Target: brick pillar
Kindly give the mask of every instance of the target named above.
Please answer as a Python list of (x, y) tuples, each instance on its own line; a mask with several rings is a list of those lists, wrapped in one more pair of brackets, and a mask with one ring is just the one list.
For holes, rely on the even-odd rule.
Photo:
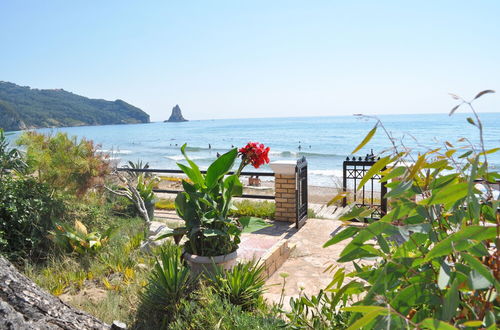
[(296, 161), (277, 161), (270, 163), (270, 166), (273, 170), (275, 174), (275, 203), (276, 205), (275, 220), (280, 221), (295, 222), (297, 217), (296, 183)]

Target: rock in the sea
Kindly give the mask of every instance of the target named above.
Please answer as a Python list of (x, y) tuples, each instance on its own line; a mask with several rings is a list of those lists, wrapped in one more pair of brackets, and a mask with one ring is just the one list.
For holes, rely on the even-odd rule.
[(182, 115), (181, 109), (180, 109), (179, 105), (175, 105), (177, 106), (173, 107), (171, 115), (169, 119), (164, 121), (165, 122), (183, 122), (187, 121)]

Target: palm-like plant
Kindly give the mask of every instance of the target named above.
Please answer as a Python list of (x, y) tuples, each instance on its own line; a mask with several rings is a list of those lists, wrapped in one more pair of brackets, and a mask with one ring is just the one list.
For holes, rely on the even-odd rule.
[(255, 307), (264, 292), (264, 287), (265, 281), (263, 275), (264, 265), (253, 261), (246, 263), (240, 263), (230, 270), (224, 270), (217, 267), (214, 273), (206, 272), (206, 276), (214, 292), (218, 294), (222, 298), (229, 300), (232, 304), (241, 306), (245, 310), (249, 310)]
[(191, 276), (188, 268), (182, 263), (181, 256), (181, 249), (175, 245), (167, 244), (161, 248), (159, 256), (150, 276), (146, 289), (141, 295), (142, 308), (147, 312), (155, 311), (166, 313), (165, 316), (171, 315), (177, 308), (182, 298), (186, 297), (190, 292), (195, 281), (195, 278)]

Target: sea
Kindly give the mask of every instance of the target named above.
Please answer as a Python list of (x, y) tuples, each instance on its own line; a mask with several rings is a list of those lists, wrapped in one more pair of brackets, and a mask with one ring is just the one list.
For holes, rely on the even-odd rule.
[[(178, 169), (176, 163), (185, 161), (179, 148), (187, 142), (187, 154), (202, 168), (207, 168), (216, 157), (234, 147), (241, 147), (250, 141), (263, 143), (270, 148), (270, 161), (285, 160), (295, 160), (304, 156), (308, 163), (309, 184), (321, 186), (338, 186), (342, 176), (342, 164), (346, 157), (353, 157), (351, 153), (376, 123), (375, 119), (356, 116), (331, 116), (329, 117), (304, 117), (282, 118), (193, 120), (187, 122), (173, 123), (156, 122), (145, 124), (90, 126), (38, 129), (37, 131), (49, 134), (57, 132), (65, 132), (71, 135), (92, 140), (97, 144), (99, 151), (109, 153), (111, 158), (119, 165), (140, 160), (149, 163), (150, 168)], [(443, 146), (445, 140), (456, 146), (471, 142), (477, 146), (479, 140), (479, 130), (466, 121), (470, 114), (458, 113), (450, 117), (446, 114), (388, 115), (377, 116), (397, 144), (402, 144), (411, 149), (414, 154)], [(480, 113), (484, 129), (484, 139), (487, 149), (500, 147), (500, 113)], [(379, 155), (391, 147), (391, 141), (383, 129), (379, 128), (372, 140), (355, 155), (364, 157), (368, 152)], [(489, 163), (498, 171), (500, 167), (500, 152), (489, 155)], [(14, 141), (21, 132), (15, 132), (7, 137)], [(263, 166), (255, 171), (270, 171), (269, 166)], [(466, 138), (466, 142), (456, 142), (461, 138)]]

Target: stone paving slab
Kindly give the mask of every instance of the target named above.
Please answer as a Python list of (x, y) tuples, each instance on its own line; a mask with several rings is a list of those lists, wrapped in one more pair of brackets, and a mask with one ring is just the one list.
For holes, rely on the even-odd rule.
[(301, 291), (309, 296), (315, 295), (329, 284), (332, 279), (333, 274), (324, 271), (331, 264), (344, 267), (348, 271), (353, 269), (352, 263), (340, 264), (336, 263), (340, 253), (349, 241), (347, 240), (326, 248), (321, 247), (331, 237), (332, 233), (337, 232), (343, 223), (337, 220), (317, 219), (308, 219), (305, 225), (297, 232), (290, 237), (289, 244), (295, 245), (295, 248), (288, 259), (266, 282), (269, 290), (265, 293), (265, 297), (270, 303), (274, 302), (278, 303), (281, 295), (283, 279), (279, 274), (286, 273), (287, 275), (285, 288), (285, 308), (287, 308), (290, 297), (298, 297)]

